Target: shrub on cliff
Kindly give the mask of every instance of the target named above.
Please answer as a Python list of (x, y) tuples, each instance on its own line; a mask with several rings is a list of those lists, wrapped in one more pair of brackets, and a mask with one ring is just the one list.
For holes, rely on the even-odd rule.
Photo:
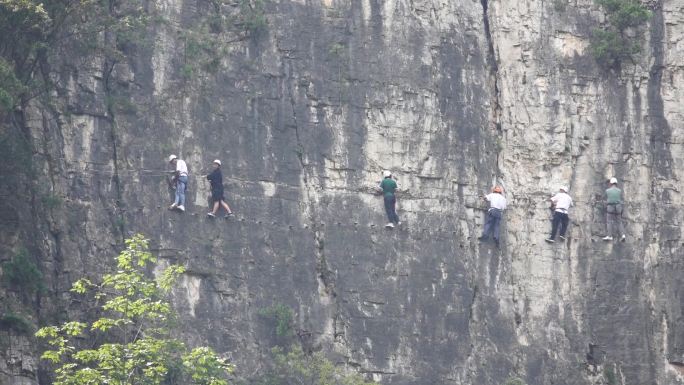
[(39, 291), (45, 290), (45, 286), (43, 282), (43, 276), (38, 267), (31, 259), (26, 249), (20, 249), (12, 259), (2, 264), (2, 280), (5, 285), (12, 289), (22, 293), (21, 295), (30, 296)]
[(651, 12), (638, 0), (594, 0), (605, 10), (607, 21), (606, 25), (593, 31), (591, 42), (591, 50), (598, 63), (607, 67), (617, 67), (626, 59), (631, 59), (641, 51), (641, 27), (650, 18)]
[(280, 347), (274, 347), (271, 351), (273, 361), (270, 371), (264, 376), (258, 379), (255, 383), (257, 385), (282, 385), (299, 384), (322, 385), (379, 385), (374, 382), (369, 382), (364, 379), (362, 375), (356, 374), (345, 373), (345, 371), (326, 358), (321, 352), (316, 352), (308, 354), (304, 352), (300, 346), (294, 344), (287, 350)]
[(103, 275), (101, 283), (95, 284), (84, 278), (73, 284), (72, 292), (83, 295), (90, 292), (93, 308), (98, 310), (98, 318), (94, 321), (68, 321), (59, 326), (42, 327), (35, 335), (46, 340), (51, 348), (43, 353), (42, 358), (56, 364), (54, 385), (99, 384), (170, 384), (227, 385), (226, 376), (233, 368), (209, 348), (201, 347), (190, 350), (180, 340), (173, 338), (169, 322), (174, 314), (167, 297), (172, 285), (184, 270), (182, 266), (172, 265), (167, 268), (155, 279), (146, 274), (147, 266), (157, 261), (148, 251), (148, 243), (142, 236), (137, 235), (126, 241), (126, 249), (117, 256), (117, 272)]
[[(249, 383), (255, 385), (283, 385), (298, 384), (321, 385), (379, 385), (374, 382), (366, 380), (363, 375), (355, 371), (350, 372), (331, 361), (321, 352), (307, 352), (302, 347), (302, 338), (304, 334), (294, 330), (294, 324), (295, 314), (292, 308), (282, 303), (277, 303), (266, 308), (261, 309), (259, 313), (273, 330), (275, 336), (276, 346), (270, 350), (271, 358), (266, 364), (267, 369), (265, 373), (252, 379)], [(300, 337), (299, 341), (295, 341), (295, 337)]]

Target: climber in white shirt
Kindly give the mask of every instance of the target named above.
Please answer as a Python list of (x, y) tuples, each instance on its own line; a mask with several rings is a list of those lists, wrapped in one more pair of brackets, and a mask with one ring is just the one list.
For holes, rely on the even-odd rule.
[(559, 188), (559, 192), (549, 199), (553, 205), (553, 211), (552, 228), (550, 237), (545, 240), (550, 243), (555, 242), (555, 236), (558, 229), (559, 231), (559, 236), (561, 240), (566, 240), (565, 236), (569, 221), (568, 211), (573, 204), (572, 198), (567, 194), (568, 188), (563, 186)]
[(173, 165), (175, 169), (173, 172), (173, 180), (175, 183), (175, 199), (173, 203), (170, 207), (171, 211), (175, 209), (184, 212), (185, 210), (185, 196), (188, 180), (188, 169), (186, 163), (175, 155), (169, 155), (169, 163)]
[(507, 203), (505, 198), (503, 195), (503, 188), (500, 186), (496, 186), (491, 190), (493, 191), (482, 198), (490, 203), (490, 208), (488, 209), (486, 219), (482, 236), (477, 239), (481, 241), (486, 241), (491, 233), (497, 246), (499, 245), (500, 235), (500, 222)]

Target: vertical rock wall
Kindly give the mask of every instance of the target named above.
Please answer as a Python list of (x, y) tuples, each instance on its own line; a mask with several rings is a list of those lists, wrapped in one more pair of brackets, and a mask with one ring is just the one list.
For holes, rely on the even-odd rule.
[[(549, 367), (564, 361), (568, 367), (590, 355), (589, 371), (614, 370), (620, 383), (673, 383), (682, 354), (677, 330), (681, 329), (678, 283), (681, 279), (681, 199), (677, 185), (682, 145), (676, 140), (679, 123), (678, 50), (673, 48), (683, 32), (678, 20), (681, 6), (669, 1), (654, 6), (641, 59), (618, 74), (597, 68), (588, 51), (588, 32), (600, 15), (590, 1), (567, 3), (493, 2), (490, 19), (499, 66), (500, 120), (505, 142), (499, 165), (513, 200), (508, 225), (521, 230), (509, 234), (508, 249), (513, 262), (512, 278), (516, 313), (521, 315), (516, 331), (520, 345), (554, 346), (536, 367), (549, 374)], [(606, 243), (599, 240), (605, 233), (604, 209), (600, 202), (607, 178), (617, 176), (626, 195), (627, 243)], [(548, 202), (543, 201), (561, 185), (568, 185), (575, 202), (569, 239), (566, 245), (546, 245), (543, 240), (549, 232)]]
[[(589, 32), (603, 16), (591, 1), (445, 1), (439, 0), (271, 1), (266, 6), (268, 25), (264, 32), (227, 30), (212, 36), (222, 42), (218, 71), (204, 71), (188, 54), (188, 36), (216, 11), (209, 2), (175, 0), (145, 4), (149, 12), (165, 22), (151, 26), (148, 44), (128, 48), (126, 59), (113, 65), (98, 57), (75, 63), (69, 57), (53, 58), (54, 77), (60, 87), (54, 105), (32, 104), (22, 124), (30, 134), (40, 186), (63, 199), (62, 206), (47, 208), (38, 203), (7, 210), (21, 223), (6, 244), (30, 244), (50, 285), (48, 295), (37, 300), (36, 320), (53, 320), (56, 314), (78, 313), (66, 292), (74, 278), (101, 273), (128, 233), (141, 232), (151, 238), (162, 261), (183, 263), (189, 268), (174, 296), (188, 341), (209, 344), (235, 361), (239, 377), (248, 378), (261, 367), (272, 337), (258, 311), (279, 302), (294, 308), (299, 338), (310, 348), (327, 350), (337, 362), (386, 384), (500, 384), (517, 375), (530, 384), (606, 384), (613, 377), (621, 384), (679, 383), (682, 357), (679, 291), (681, 279), (681, 199), (676, 181), (684, 152), (678, 139), (679, 21), (682, 6), (671, 0), (655, 6), (643, 57), (619, 74), (597, 68), (588, 51)], [(477, 196), (497, 181), (505, 186), (509, 202), (502, 250), (476, 241), (484, 212)], [(627, 243), (603, 243), (604, 221), (600, 200), (606, 177), (619, 178), (627, 196)], [(560, 184), (569, 185), (575, 203), (568, 243), (548, 246), (543, 241), (550, 227), (547, 199)], [(208, 184), (203, 178), (214, 158), (222, 159), (228, 201), (237, 213), (236, 219), (206, 219)], [(165, 180), (166, 158), (171, 152), (183, 157), (191, 171), (186, 214), (166, 211), (171, 201)], [(381, 198), (371, 193), (383, 169), (393, 170), (400, 186), (399, 213), (404, 223), (393, 231), (385, 230)], [(11, 383), (36, 383), (35, 352), (23, 348), (25, 360), (6, 352), (1, 378)], [(240, 10), (230, 3), (219, 11), (230, 17)], [(111, 102), (122, 98), (132, 102), (121, 107)]]

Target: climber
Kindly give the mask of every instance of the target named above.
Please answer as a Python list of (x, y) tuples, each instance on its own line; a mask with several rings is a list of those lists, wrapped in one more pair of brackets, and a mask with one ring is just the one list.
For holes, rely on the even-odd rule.
[(492, 189), (492, 193), (482, 196), (483, 199), (489, 202), (490, 206), (487, 212), (486, 219), (482, 236), (477, 239), (481, 241), (486, 241), (491, 233), (497, 246), (499, 246), (500, 232), (500, 224), (503, 212), (506, 208), (507, 201), (503, 195), (503, 188), (497, 185)]
[(169, 155), (169, 163), (175, 166), (175, 170), (173, 172), (173, 179), (175, 182), (175, 198), (174, 202), (170, 207), (171, 210), (176, 209), (182, 212), (185, 212), (185, 196), (188, 180), (188, 171), (186, 163), (175, 155)]
[(379, 187), (384, 198), (384, 204), (386, 213), (389, 221), (386, 225), (387, 228), (393, 228), (401, 223), (397, 214), (396, 213), (396, 200), (395, 193), (398, 188), (396, 181), (394, 180), (390, 171), (386, 170), (383, 173), (383, 179), (380, 184)]
[(226, 216), (228, 217), (233, 215), (231, 209), (225, 201), (223, 183), (221, 169), (221, 161), (217, 159), (213, 161), (214, 170), (205, 177), (210, 181), (211, 187), (211, 191), (212, 211), (207, 214), (209, 217), (214, 218), (216, 213), (219, 209), (219, 205), (223, 207), (226, 211)]
[(610, 187), (605, 191), (606, 197), (606, 211), (607, 235), (601, 239), (605, 241), (613, 241), (613, 234), (617, 234), (623, 242), (626, 240), (625, 232), (622, 220), (623, 208), (623, 195), (622, 190), (617, 187), (618, 182), (616, 178), (612, 177), (609, 181)]
[(546, 242), (553, 243), (555, 242), (555, 235), (560, 226), (559, 236), (563, 242), (566, 238), (565, 234), (568, 226), (569, 221), (568, 210), (573, 204), (572, 198), (567, 194), (568, 190), (567, 187), (560, 187), (559, 192), (549, 199), (552, 203), (553, 212), (552, 227), (551, 233), (549, 238), (545, 239)]

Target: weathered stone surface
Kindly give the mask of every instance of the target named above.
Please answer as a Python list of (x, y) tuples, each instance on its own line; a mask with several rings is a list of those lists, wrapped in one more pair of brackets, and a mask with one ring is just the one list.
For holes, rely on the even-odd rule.
[[(150, 12), (167, 20), (152, 28), (149, 46), (136, 48), (105, 77), (103, 58), (71, 64), (69, 57), (54, 58), (54, 71), (63, 86), (54, 106), (35, 102), (24, 114), (23, 130), (30, 135), (41, 191), (61, 197), (63, 204), (48, 209), (35, 192), (31, 203), (17, 203), (15, 212), (2, 206), (4, 228), (17, 221), (16, 231), (2, 234), (4, 252), (23, 243), (38, 257), (49, 284), (49, 294), (37, 299), (37, 319), (54, 320), (55, 313), (79, 311), (67, 294), (70, 282), (81, 276), (101, 273), (125, 236), (136, 231), (148, 235), (162, 260), (183, 263), (189, 268), (174, 296), (186, 338), (192, 343), (207, 343), (236, 362), (238, 377), (247, 378), (260, 369), (273, 335), (258, 311), (277, 302), (294, 308), (298, 332), (305, 344), (340, 358), (338, 362), (386, 384), (502, 384), (510, 377), (521, 377), (529, 384), (607, 384), (610, 370), (621, 384), (681, 384), (684, 352), (681, 312), (683, 201), (677, 184), (683, 159), (680, 98), (681, 3), (669, 0), (655, 5), (642, 58), (618, 74), (597, 67), (587, 50), (591, 30), (604, 17), (592, 1), (449, 1), (441, 0), (273, 1), (267, 4), (268, 28), (259, 34), (224, 32), (225, 52), (215, 73), (199, 71), (186, 80), (180, 70), (186, 62), (182, 34), (213, 12), (206, 3), (171, 0), (149, 3)], [(478, 196), (497, 182), (505, 186), (509, 202), (502, 250), (476, 241), (483, 214)], [(604, 221), (600, 198), (608, 177), (617, 176), (627, 196), (627, 243), (603, 243)], [(550, 228), (547, 199), (560, 184), (568, 185), (575, 201), (568, 243), (549, 246), (543, 241)], [(170, 152), (187, 160), (191, 174), (186, 214), (170, 213), (164, 169)], [(206, 219), (208, 184), (203, 177), (215, 157), (222, 160), (228, 199), (238, 218)], [(404, 223), (393, 231), (385, 230), (381, 198), (371, 193), (383, 169), (392, 169), (400, 184), (399, 213)], [(19, 378), (11, 365), (0, 366), (9, 383), (36, 383), (36, 346), (25, 344), (34, 359)], [(133, 110), (110, 105), (114, 93), (134, 102)]]

